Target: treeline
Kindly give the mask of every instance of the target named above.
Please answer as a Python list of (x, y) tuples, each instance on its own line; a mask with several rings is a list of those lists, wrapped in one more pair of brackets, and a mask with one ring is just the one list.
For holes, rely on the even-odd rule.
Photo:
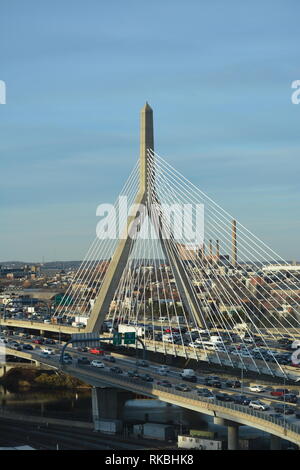
[(10, 390), (27, 389), (65, 389), (88, 388), (88, 385), (78, 379), (71, 376), (53, 371), (44, 371), (34, 368), (28, 368), (16, 367), (6, 372), (3, 377), (0, 378), (0, 384), (6, 387)]

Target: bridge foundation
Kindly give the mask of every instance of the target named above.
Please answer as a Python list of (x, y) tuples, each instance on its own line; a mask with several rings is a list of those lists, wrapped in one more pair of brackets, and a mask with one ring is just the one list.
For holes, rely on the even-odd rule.
[(108, 423), (109, 422), (113, 423), (121, 419), (122, 415), (123, 407), (126, 401), (133, 398), (134, 395), (130, 392), (121, 390), (116, 388), (98, 387), (92, 387), (92, 412), (94, 427), (95, 430), (103, 430), (104, 433), (106, 429), (99, 428), (99, 423), (104, 422)]
[(233, 421), (232, 421), (222, 418), (215, 417), (214, 420), (214, 424), (222, 425), (227, 427), (227, 434), (228, 450), (238, 450), (239, 446), (238, 442), (239, 438), (239, 424)]

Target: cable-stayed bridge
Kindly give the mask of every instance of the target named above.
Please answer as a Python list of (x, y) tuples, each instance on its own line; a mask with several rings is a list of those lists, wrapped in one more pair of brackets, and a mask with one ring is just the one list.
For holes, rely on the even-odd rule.
[[(290, 367), (291, 361), (284, 347), (285, 341), (297, 341), (300, 337), (299, 321), (300, 311), (300, 278), (281, 257), (174, 168), (154, 151), (153, 110), (147, 103), (141, 112), (140, 157), (123, 188), (114, 206), (107, 208), (106, 215), (99, 224), (97, 236), (54, 314), (56, 320), (76, 317), (87, 319), (85, 331), (102, 332), (104, 322), (110, 321), (116, 331), (127, 328), (142, 336), (148, 350), (210, 362), (278, 376), (289, 377), (297, 375), (297, 369)], [(295, 352), (293, 362), (297, 363), (298, 357)], [(282, 265), (281, 272), (273, 267)]]

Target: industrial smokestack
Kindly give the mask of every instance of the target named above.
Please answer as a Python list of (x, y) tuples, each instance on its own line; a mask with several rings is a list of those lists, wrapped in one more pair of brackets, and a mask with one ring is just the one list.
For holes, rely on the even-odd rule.
[(218, 262), (220, 258), (220, 253), (219, 240), (216, 240), (216, 256)]
[(200, 250), (200, 256), (202, 260), (203, 261), (205, 257), (205, 246), (204, 239), (201, 247)]
[(231, 261), (233, 266), (236, 266), (237, 264), (237, 248), (236, 229), (236, 220), (233, 219), (232, 222), (232, 261)]
[(209, 241), (209, 253), (210, 259), (212, 262), (213, 256), (213, 246), (211, 238)]

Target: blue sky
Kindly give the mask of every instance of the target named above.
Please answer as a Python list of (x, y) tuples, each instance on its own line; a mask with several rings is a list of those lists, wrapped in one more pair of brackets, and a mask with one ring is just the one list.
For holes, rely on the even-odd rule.
[(299, 235), (300, 105), (291, 104), (291, 82), (300, 78), (299, 45), (300, 34), (299, 21), (300, 4), (297, 0), (244, 2), (232, 0), (154, 0), (150, 2), (133, 0), (64, 0), (47, 2), (38, 0), (2, 0), (0, 8), (0, 79), (5, 80), (7, 88), (7, 105), (0, 105), (1, 203), (0, 260), (40, 261), (81, 259), (95, 235), (97, 205), (103, 202), (113, 202), (137, 159), (139, 147), (139, 111), (147, 99), (154, 110), (156, 151), (286, 259), (300, 259)]

